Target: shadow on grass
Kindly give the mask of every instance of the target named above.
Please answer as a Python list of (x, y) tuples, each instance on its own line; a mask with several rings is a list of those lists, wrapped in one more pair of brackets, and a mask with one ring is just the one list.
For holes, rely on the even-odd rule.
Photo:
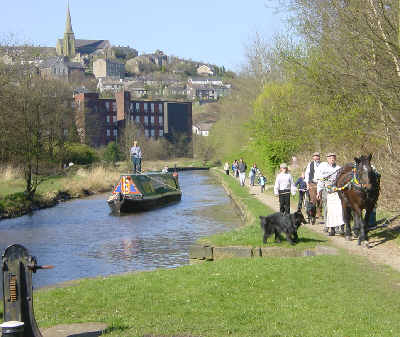
[(316, 239), (310, 238), (300, 237), (298, 241), (299, 244), (300, 242), (307, 243), (312, 242), (319, 243), (324, 243), (328, 241), (328, 239)]
[[(110, 327), (109, 327), (102, 332), (104, 334), (108, 334), (113, 332), (120, 331), (121, 332), (129, 329), (130, 327), (126, 325), (123, 325), (117, 324)], [(90, 335), (81, 334), (77, 335), (72, 335), (67, 337), (90, 337), (99, 336), (103, 334), (95, 335)]]

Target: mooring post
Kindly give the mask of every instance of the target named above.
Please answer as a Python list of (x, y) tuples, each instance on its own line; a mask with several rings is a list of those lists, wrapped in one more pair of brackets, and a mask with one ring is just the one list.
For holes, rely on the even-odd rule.
[(24, 323), (19, 321), (9, 321), (1, 324), (0, 326), (2, 330), (2, 337), (24, 337)]

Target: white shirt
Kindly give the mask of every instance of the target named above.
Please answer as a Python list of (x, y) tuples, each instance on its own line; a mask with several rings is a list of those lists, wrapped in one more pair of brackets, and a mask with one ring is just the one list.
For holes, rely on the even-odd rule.
[(277, 175), (275, 182), (274, 189), (275, 196), (279, 194), (279, 190), (291, 190), (292, 192), (296, 190), (296, 187), (294, 186), (293, 179), (290, 173), (284, 173), (282, 172)]
[(311, 163), (314, 163), (314, 181), (316, 181), (316, 172), (318, 168), (321, 163), (320, 161), (313, 161), (309, 163), (308, 163), (307, 167), (305, 171), (305, 179), (304, 179), (307, 184), (311, 181), (309, 181), (310, 167)]
[[(331, 166), (328, 162), (324, 162), (320, 164), (316, 173), (315, 179), (318, 181), (317, 186), (317, 193), (324, 189), (325, 186), (330, 185), (335, 181), (337, 175), (337, 171), (341, 168), (339, 165)], [(324, 180), (323, 179), (327, 177), (327, 178), (328, 179)]]
[(142, 158), (142, 154), (141, 149), (139, 146), (132, 146), (130, 150), (130, 155), (136, 158)]

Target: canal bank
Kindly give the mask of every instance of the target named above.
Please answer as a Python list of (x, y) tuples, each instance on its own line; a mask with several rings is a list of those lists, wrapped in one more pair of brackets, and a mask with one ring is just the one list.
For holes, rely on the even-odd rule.
[(183, 198), (180, 202), (147, 212), (134, 213), (118, 216), (111, 214), (107, 202), (108, 194), (96, 194), (86, 198), (73, 200), (17, 218), (2, 220), (0, 228), (0, 251), (4, 251), (8, 245), (19, 243), (28, 248), (32, 255), (38, 256), (42, 264), (57, 266), (53, 271), (36, 274), (34, 286), (43, 286), (85, 277), (115, 274), (139, 270), (151, 270), (157, 268), (172, 268), (189, 263), (189, 248), (198, 238), (225, 231), (241, 226), (242, 222), (230, 199), (226, 195), (223, 189), (207, 171), (184, 171), (179, 176)]
[[(294, 336), (293, 332), (299, 336), (366, 336), (376, 331), (379, 336), (394, 336), (400, 333), (397, 311), (400, 301), (396, 295), (399, 290), (400, 275), (390, 270), (369, 264), (367, 259), (342, 254), (335, 256), (310, 256), (302, 258), (289, 258), (271, 257), (267, 259), (250, 259), (236, 258), (171, 269), (159, 269), (145, 273), (138, 273), (78, 280), (73, 287), (57, 288), (35, 292), (35, 313), (41, 329), (62, 324), (85, 322), (104, 322), (108, 327), (104, 336), (197, 336), (210, 337), (233, 336), (237, 337)], [(206, 199), (200, 203), (205, 206), (196, 213), (205, 214), (211, 208)], [(369, 316), (359, 324), (353, 324), (362, 315)], [(192, 227), (189, 223), (187, 236), (193, 236)], [(189, 190), (199, 185), (199, 181), (194, 181)], [(192, 197), (199, 193), (195, 190), (187, 195)], [(50, 263), (41, 259), (41, 254), (37, 253), (41, 263)], [(102, 222), (92, 219), (101, 226)], [(80, 263), (78, 269), (86, 266)], [(86, 244), (85, 238), (79, 238)], [(116, 256), (116, 262), (122, 258)], [(346, 307), (346, 315), (342, 314)], [(176, 214), (175, 208), (171, 214)]]
[[(17, 179), (0, 184), (0, 187), (5, 184), (10, 193), (0, 197), (0, 220), (18, 217), (43, 209), (55, 206), (60, 202), (82, 198), (111, 191), (113, 187), (117, 182), (121, 173), (127, 172), (126, 165), (117, 168), (112, 166), (106, 167), (99, 166), (89, 167), (83, 167), (75, 165), (58, 175), (45, 178), (43, 183), (39, 185), (38, 190), (32, 200), (24, 191), (24, 182), (16, 183)], [(171, 171), (194, 171), (209, 170), (209, 166), (190, 166), (183, 161), (181, 166), (176, 166), (168, 169)], [(157, 162), (148, 162), (146, 170), (157, 170), (160, 164)]]
[(274, 212), (267, 204), (261, 201), (246, 187), (241, 186), (236, 178), (226, 174), (220, 169), (214, 168), (210, 171), (217, 178), (237, 207), (241, 211), (242, 217), (245, 221), (245, 225), (237, 229), (219, 234), (200, 239), (197, 243), (204, 246), (217, 247), (222, 247), (237, 246), (253, 248), (264, 247), (282, 247), (286, 248), (290, 247), (297, 250), (302, 250), (314, 248), (318, 245), (324, 244), (328, 239), (324, 236), (302, 226), (299, 229), (299, 241), (295, 246), (291, 246), (285, 239), (280, 243), (275, 243), (272, 235), (268, 240), (267, 245), (262, 242), (262, 231), (260, 227), (260, 223), (259, 216), (266, 216)]
[[(400, 332), (400, 326), (397, 315), (400, 298), (394, 295), (398, 289), (399, 275), (372, 266), (363, 259), (341, 255), (298, 258), (242, 259), (230, 259), (171, 269), (159, 269), (151, 272), (122, 275), (80, 281), (74, 287), (43, 290), (35, 293), (35, 311), (37, 320), (41, 329), (62, 324), (85, 322), (103, 322), (109, 327), (104, 336), (132, 337), (155, 336), (197, 336), (210, 337), (233, 336), (237, 337), (284, 336), (301, 336), (322, 336), (349, 337), (368, 336), (375, 330), (379, 336), (397, 336)], [(359, 324), (354, 324), (356, 318), (365, 314), (369, 316)], [(346, 307), (346, 315), (342, 314)]]

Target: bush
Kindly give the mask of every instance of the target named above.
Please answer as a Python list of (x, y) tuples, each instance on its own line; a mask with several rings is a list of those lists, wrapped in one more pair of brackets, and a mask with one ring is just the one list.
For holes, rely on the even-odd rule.
[(75, 143), (71, 143), (66, 146), (66, 155), (65, 159), (67, 163), (72, 162), (75, 164), (82, 164), (80, 165), (90, 164), (94, 162), (99, 160), (96, 150), (85, 144)]
[(123, 155), (120, 150), (118, 146), (115, 142), (110, 142), (106, 147), (103, 155), (103, 159), (107, 162), (111, 163), (115, 163), (123, 159)]

